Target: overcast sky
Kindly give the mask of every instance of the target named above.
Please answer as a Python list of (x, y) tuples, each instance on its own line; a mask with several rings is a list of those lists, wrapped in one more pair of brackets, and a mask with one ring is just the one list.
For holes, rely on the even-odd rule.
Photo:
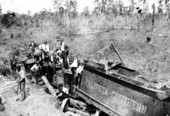
[[(48, 11), (50, 8), (52, 12), (53, 10), (53, 0), (0, 0), (0, 4), (2, 8), (2, 12), (4, 13), (10, 10), (11, 11), (17, 12), (20, 13), (28, 13), (28, 10), (30, 10), (33, 15), (36, 12), (38, 12), (44, 9), (45, 7)], [(82, 12), (84, 7), (87, 6), (88, 6), (91, 11), (94, 7), (94, 0), (77, 0), (78, 4), (78, 9), (77, 7), (78, 12)], [(130, 0), (123, 0), (121, 1), (125, 2), (123, 3), (128, 5)], [(151, 5), (154, 1), (155, 3), (159, 0), (148, 0)]]
[[(32, 13), (38, 12), (45, 8), (48, 10), (51, 9), (53, 12), (53, 0), (0, 0), (0, 4), (2, 8), (2, 12), (4, 13), (8, 11), (8, 10), (13, 11), (20, 13), (27, 13), (29, 9), (31, 12)], [(94, 6), (94, 3), (93, 2), (94, 0), (77, 0), (78, 4), (78, 12), (80, 12), (84, 10), (82, 9), (86, 6), (90, 6), (89, 7), (91, 10)]]

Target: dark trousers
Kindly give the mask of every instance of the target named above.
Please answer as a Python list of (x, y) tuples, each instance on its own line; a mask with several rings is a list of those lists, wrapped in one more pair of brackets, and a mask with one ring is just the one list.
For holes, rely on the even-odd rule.
[(39, 78), (40, 77), (40, 73), (38, 72), (34, 72), (33, 75), (34, 80), (35, 78), (36, 84), (38, 84)]
[(24, 101), (26, 97), (25, 86), (26, 82), (24, 78), (23, 80), (18, 83), (18, 91), (19, 89), (18, 93), (18, 95), (20, 90), (21, 97), (20, 100), (23, 101)]
[(45, 64), (42, 68), (42, 75), (45, 75), (50, 83), (53, 82), (53, 75), (54, 77), (53, 69), (48, 63), (46, 66)]
[(57, 98), (57, 102), (55, 106), (58, 110), (59, 109), (62, 103), (62, 102), (64, 99), (69, 97), (70, 96), (64, 93), (63, 94), (63, 95)]
[(81, 87), (79, 86), (81, 86), (81, 82), (82, 76), (83, 75), (79, 74), (78, 75), (75, 79), (75, 86)]
[(16, 63), (11, 62), (11, 69), (14, 73), (16, 70)]
[(18, 90), (21, 91), (25, 91), (25, 86), (26, 82), (24, 78), (23, 80), (18, 83)]
[(72, 88), (74, 80), (73, 75), (71, 74), (64, 73), (64, 85), (69, 88), (69, 92), (71, 93), (72, 92)]
[(63, 67), (66, 69), (70, 68), (69, 67), (68, 61), (67, 60), (68, 54), (64, 51), (62, 51), (61, 56), (63, 60)]
[(75, 77), (76, 72), (76, 68), (74, 67), (71, 68), (71, 69), (73, 76), (72, 74), (73, 78), (72, 76), (73, 81), (73, 85), (75, 85), (76, 81), (76, 75)]

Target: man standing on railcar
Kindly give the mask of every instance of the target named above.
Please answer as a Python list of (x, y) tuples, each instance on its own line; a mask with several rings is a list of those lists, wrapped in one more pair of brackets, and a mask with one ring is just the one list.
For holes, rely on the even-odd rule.
[(84, 62), (85, 61), (81, 60), (79, 61), (79, 65), (77, 69), (76, 68), (76, 72), (75, 77), (76, 75), (75, 82), (75, 86), (81, 87), (80, 86), (81, 84), (82, 74), (84, 67)]

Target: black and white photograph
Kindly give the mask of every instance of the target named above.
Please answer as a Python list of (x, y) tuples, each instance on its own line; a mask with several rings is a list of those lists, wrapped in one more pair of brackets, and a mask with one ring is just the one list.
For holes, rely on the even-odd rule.
[(170, 0), (0, 0), (0, 116), (170, 116)]

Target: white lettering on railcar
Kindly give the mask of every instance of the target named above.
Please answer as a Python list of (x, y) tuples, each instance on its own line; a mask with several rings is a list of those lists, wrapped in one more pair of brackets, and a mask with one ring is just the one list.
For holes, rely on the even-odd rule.
[(145, 114), (147, 109), (147, 106), (145, 106), (137, 102), (122, 95), (113, 91), (112, 92), (112, 97), (113, 97), (117, 100), (118, 100), (120, 104), (127, 106), (141, 113)]
[(87, 79), (86, 80), (86, 85), (90, 86), (90, 87), (95, 89), (99, 92), (103, 94), (108, 95), (108, 89), (107, 88), (100, 85), (94, 82)]
[[(126, 106), (132, 109), (134, 109), (134, 110), (143, 114), (145, 114), (147, 109), (147, 106), (141, 104), (129, 98), (118, 93), (114, 91), (111, 92), (111, 97), (115, 99), (119, 103), (124, 106)], [(109, 92), (108, 88), (104, 87), (105, 86), (100, 85), (97, 83), (88, 79), (86, 79), (86, 85), (93, 89), (94, 89), (101, 93), (105, 95), (108, 95), (108, 90)]]

